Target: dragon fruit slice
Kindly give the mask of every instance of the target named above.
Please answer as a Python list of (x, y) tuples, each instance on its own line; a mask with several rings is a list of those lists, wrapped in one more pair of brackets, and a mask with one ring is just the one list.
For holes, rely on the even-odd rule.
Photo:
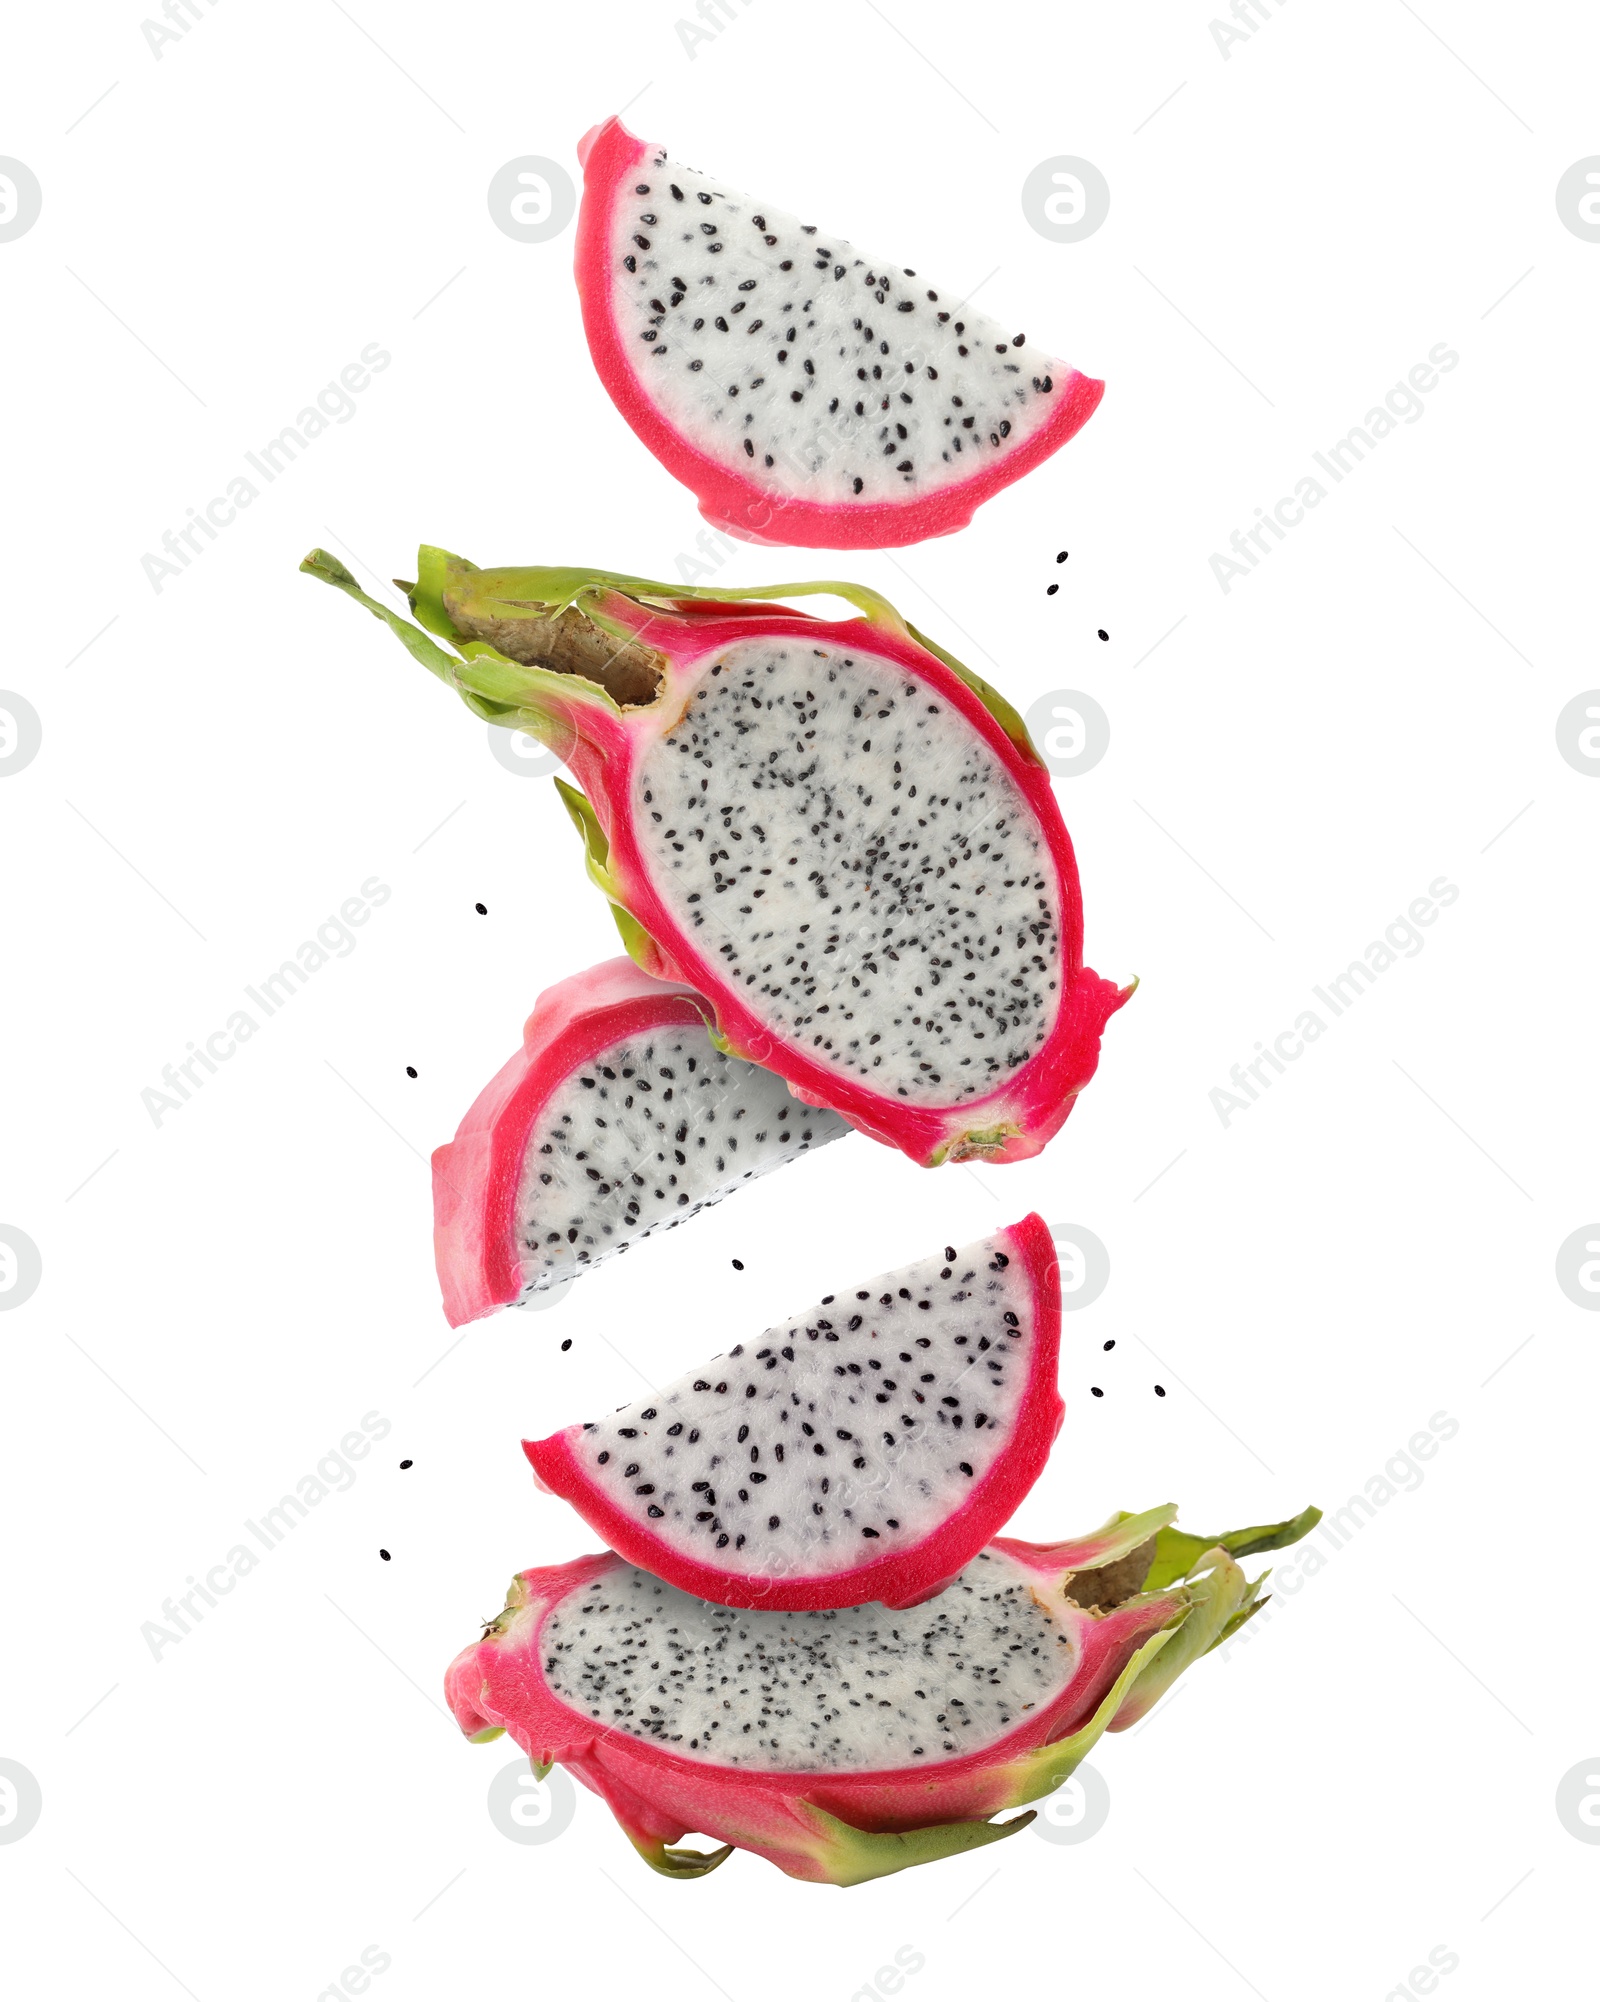
[(706, 519), (747, 540), (835, 548), (903, 546), (965, 527), (977, 506), (1060, 448), (1094, 412), (1104, 388), (900, 263), (877, 257), (671, 159), (611, 118), (580, 142), (585, 188), (578, 229), (576, 272), (590, 349), (602, 382), (628, 423), (666, 468), (696, 494)]
[(684, 1591), (726, 1605), (786, 1610), (917, 1603), (943, 1587), (1007, 1521), (1043, 1469), (1064, 1412), (1056, 1381), (1060, 1312), (1059, 1269), (1049, 1230), (1036, 1214), (979, 1242), (826, 1295), (818, 1305), (591, 1425), (578, 1425), (523, 1447), (543, 1486), (566, 1498), (618, 1554)]
[[(568, 763), (588, 791), (561, 790), (587, 842), (590, 874), (612, 901), (627, 950), (651, 975), (684, 982), (708, 999), (722, 1047), (780, 1074), (798, 1096), (928, 1164), (975, 1155), (1002, 1162), (1038, 1153), (1095, 1069), (1104, 1022), (1128, 996), (1083, 967), (1080, 896), (1072, 849), (1046, 774), (1015, 711), (988, 686), (912, 628), (876, 593), (837, 582), (713, 593), (576, 569), (484, 569), (425, 546), (409, 599), (424, 631), (366, 596), (339, 560), (315, 550), (301, 567), (362, 602), (480, 715), (536, 735)], [(864, 616), (831, 623), (760, 600), (773, 593), (841, 595)]]
[(687, 987), (654, 980), (623, 957), (570, 977), (538, 996), (521, 1047), (473, 1102), (453, 1140), (433, 1153), (436, 1263), (447, 1317), (454, 1327), (550, 1288), (660, 1229), (675, 1226), (754, 1178), (850, 1131), (835, 1114), (799, 1105), (779, 1078), (716, 1048), (706, 1035), (705, 1006)]
[[(1043, 1797), (1065, 1781), (1103, 1733), (1137, 1722), (1186, 1668), (1260, 1609), (1260, 1578), (1247, 1581), (1234, 1558), (1291, 1544), (1319, 1520), (1315, 1508), (1288, 1522), (1204, 1540), (1174, 1531), (1170, 1506), (1113, 1521), (1074, 1544), (1037, 1545), (1001, 1538), (975, 1557), (942, 1594), (907, 1612), (867, 1605), (826, 1612), (739, 1611), (703, 1602), (608, 1553), (518, 1575), (501, 1616), (450, 1665), (445, 1690), (462, 1731), (480, 1741), (508, 1731), (541, 1775), (558, 1761), (605, 1800), (645, 1861), (669, 1877), (703, 1876), (737, 1847), (765, 1856), (793, 1877), (849, 1885), (994, 1842), (1028, 1825), (1032, 1813), (994, 1824), (989, 1816)], [(725, 1845), (709, 1853), (673, 1847), (691, 1830)]]

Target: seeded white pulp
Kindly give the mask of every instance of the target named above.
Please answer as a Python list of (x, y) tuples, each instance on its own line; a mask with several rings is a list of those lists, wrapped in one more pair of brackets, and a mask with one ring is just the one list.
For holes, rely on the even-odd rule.
[(610, 249), (614, 308), (633, 366), (647, 394), (677, 431), (704, 454), (771, 492), (842, 504), (905, 500), (966, 480), (1018, 446), (1047, 419), (1065, 388), (1049, 355), (908, 268), (855, 250), (849, 243), (657, 155), (628, 182), (616, 206)]
[(652, 879), (694, 945), (716, 965), (763, 1024), (818, 1063), (911, 1104), (954, 1104), (992, 1093), (1045, 1044), (1057, 1017), (1062, 944), (1059, 885), (1042, 829), (1011, 775), (958, 710), (890, 661), (866, 652), (754, 637), (729, 646), (700, 680), (683, 719), (644, 751), (634, 781), (635, 823)]
[(825, 1297), (818, 1306), (579, 1432), (579, 1466), (608, 1500), (677, 1553), (742, 1575), (790, 1579), (835, 1573), (916, 1544), (947, 1520), (1012, 1440), (1037, 1338), (1030, 1281), (998, 1236)]
[(800, 1105), (781, 1080), (751, 1063), (723, 1054), (700, 1032), (686, 1027), (620, 1039), (566, 1079), (551, 1096), (531, 1133), (521, 1173), (517, 1211), (524, 1300), (661, 1228), (669, 1228), (728, 1195), (734, 1188), (850, 1131), (838, 1115)]
[(1078, 1662), (1077, 1646), (1036, 1600), (1026, 1576), (999, 1552), (983, 1552), (935, 1599), (896, 1613), (876, 1603), (816, 1613), (740, 1611), (700, 1601), (634, 1567), (619, 1567), (562, 1603), (547, 1617), (541, 1637), (546, 1679), (556, 1696), (597, 1723), (689, 1757), (752, 1770), (844, 1772), (938, 1763), (992, 1744), (1066, 1687)]

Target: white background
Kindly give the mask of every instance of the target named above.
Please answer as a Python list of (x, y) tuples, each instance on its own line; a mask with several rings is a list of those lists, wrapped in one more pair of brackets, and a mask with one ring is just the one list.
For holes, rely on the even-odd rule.
[[(1596, 246), (1561, 226), (1556, 180), (1599, 146), (1593, 14), (1437, 0), (1284, 5), (1223, 57), (1205, 4), (986, 8), (757, 0), (688, 55), (671, 5), (197, 4), (200, 18), (156, 58), (132, 4), (21, 9), (9, 24), (0, 147), (39, 176), (42, 218), (1, 250), (8, 686), (40, 712), (43, 750), (0, 788), (8, 959), (1, 1217), (40, 1245), (43, 1284), (0, 1324), (0, 1750), (38, 1778), (44, 1814), (0, 1859), (6, 1977), (18, 1995), (310, 2002), (375, 1945), (382, 2002), (478, 1993), (872, 1998), (901, 1946), (913, 2002), (1030, 1990), (1379, 2001), (1446, 1946), (1449, 1999), (1581, 1991), (1599, 1855), (1557, 1820), (1559, 1779), (1599, 1751), (1589, 1533), (1599, 1328), (1555, 1284), (1557, 1246), (1594, 1218), (1595, 821), (1600, 786), (1557, 756), (1556, 714), (1600, 678), (1593, 637)], [(1091, 965), (1143, 986), (1109, 1031), (1101, 1073), (1043, 1160), (933, 1175), (853, 1138), (588, 1279), (546, 1315), (482, 1323), (453, 1348), (432, 1281), (426, 1156), (507, 1054), (538, 988), (617, 947), (551, 786), (494, 764), (481, 726), (354, 608), (295, 572), (322, 542), (375, 587), (436, 541), (483, 562), (586, 562), (670, 578), (701, 527), (692, 501), (630, 436), (587, 366), (565, 236), (529, 246), (494, 227), (485, 188), (517, 155), (572, 156), (584, 127), (622, 105), (643, 136), (962, 290), (1110, 384), (1084, 434), (951, 541), (877, 556), (738, 549), (717, 574), (738, 584), (840, 573), (878, 587), (1018, 700), (1083, 689), (1110, 715), (1110, 754), (1057, 789), (1079, 850)], [(516, 1442), (617, 1401), (826, 1290), (1033, 1208), (1101, 1235), (1112, 1281), (1066, 1328), (1062, 1442), (1014, 1528), (1043, 1538), (1173, 1498), (1201, 1531), (1343, 1504), (1440, 1411), (1459, 1433), (1312, 1578), (1277, 1599), (1249, 1642), (1200, 1665), (1146, 1727), (1099, 1748), (1111, 1818), (1078, 1847), (1035, 1836), (839, 1896), (740, 1855), (698, 1884), (653, 1878), (590, 1795), (557, 1841), (513, 1844), (484, 1806), (510, 1745), (467, 1746), (440, 1706), (440, 1675), (520, 1566), (572, 1556), (593, 1539), (531, 1485)], [(393, 889), (357, 940), (159, 1128), (139, 1096), (371, 875)], [(1208, 563), (1440, 341), (1461, 356), (1424, 407), (1226, 595)], [(159, 1661), (140, 1632), (368, 1411), (393, 1429), (337, 1493)], [(1441, 874), (1460, 899), (1257, 1103), (1224, 1125), (1207, 1097)], [(140, 563), (372, 341), (393, 359), (327, 434), (157, 594)], [(1076, 246), (1038, 235), (1018, 201), (1028, 171), (1060, 153), (1092, 159), (1112, 188), (1110, 221)]]

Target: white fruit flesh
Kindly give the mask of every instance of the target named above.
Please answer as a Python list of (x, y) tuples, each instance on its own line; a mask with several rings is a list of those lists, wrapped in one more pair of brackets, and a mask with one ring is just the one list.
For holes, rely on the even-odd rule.
[(605, 1500), (674, 1553), (748, 1577), (791, 1580), (837, 1573), (912, 1548), (946, 1523), (1012, 1442), (1029, 1381), (1037, 1334), (1031, 1278), (996, 1236), (826, 1296), (817, 1306), (575, 1433), (573, 1451), (583, 1473)]
[(850, 1131), (838, 1115), (800, 1105), (780, 1079), (752, 1064), (720, 1053), (701, 1032), (680, 1027), (620, 1039), (566, 1079), (546, 1103), (530, 1135), (518, 1195), (519, 1252), (524, 1300), (645, 1236), (695, 1215), (746, 1182)]
[(869, 653), (768, 638), (732, 644), (700, 679), (683, 719), (644, 750), (633, 782), (637, 834), (652, 881), (691, 942), (768, 1028), (813, 1061), (910, 1105), (957, 1104), (992, 1093), (1045, 1044), (1057, 1016), (1062, 949), (1059, 884), (1041, 827), (1013, 778), (960, 712), (892, 662)]
[(706, 455), (772, 493), (848, 505), (915, 498), (964, 481), (1011, 452), (1047, 420), (1066, 390), (1062, 369), (1046, 353), (920, 276), (658, 155), (629, 177), (615, 210), (610, 247), (613, 311), (644, 391), (678, 432)]
[(633, 1567), (619, 1566), (561, 1603), (544, 1621), (540, 1653), (553, 1694), (604, 1727), (719, 1766), (770, 1771), (843, 1772), (932, 1765), (990, 1746), (1068, 1684), (1080, 1657), (1071, 1631), (1040, 1605), (1026, 1576), (1000, 1552), (981, 1552), (937, 1598), (894, 1613), (876, 1603), (824, 1612), (787, 1613), (740, 1611), (702, 1602)]

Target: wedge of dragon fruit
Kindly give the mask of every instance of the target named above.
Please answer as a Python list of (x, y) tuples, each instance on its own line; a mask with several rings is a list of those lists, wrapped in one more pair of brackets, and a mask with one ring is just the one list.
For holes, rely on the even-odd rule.
[(616, 1553), (686, 1592), (727, 1605), (785, 1610), (854, 1606), (873, 1599), (892, 1608), (918, 1603), (946, 1585), (1009, 1519), (1043, 1469), (1064, 1412), (1056, 1381), (1060, 1311), (1059, 1269), (1049, 1231), (1037, 1214), (978, 1242), (828, 1294), (815, 1306), (593, 1424), (577, 1425), (523, 1448), (544, 1487), (566, 1498)]
[(657, 1230), (674, 1227), (750, 1180), (850, 1131), (835, 1114), (802, 1106), (775, 1076), (715, 1048), (706, 1033), (705, 1004), (683, 985), (657, 982), (624, 957), (567, 978), (538, 996), (520, 1048), (473, 1102), (453, 1140), (432, 1155), (436, 1262), (446, 1315), (455, 1326), (547, 1290)]
[[(425, 546), (409, 598), (422, 630), (367, 596), (339, 560), (315, 550), (301, 567), (363, 603), (478, 714), (537, 736), (569, 764), (588, 792), (561, 791), (587, 842), (589, 873), (611, 900), (627, 950), (649, 974), (687, 984), (708, 1000), (721, 1047), (783, 1076), (796, 1095), (927, 1164), (976, 1156), (1004, 1162), (1039, 1152), (1096, 1068), (1103, 1024), (1129, 995), (1083, 967), (1080, 895), (1073, 852), (1047, 777), (1018, 714), (994, 690), (907, 624), (878, 594), (838, 582), (715, 593), (580, 570), (485, 569)], [(831, 623), (760, 600), (820, 591), (847, 598), (863, 616)]]
[[(794, 1878), (851, 1885), (997, 1841), (1029, 1824), (1031, 1812), (995, 1824), (989, 1817), (1043, 1797), (1065, 1781), (1106, 1730), (1121, 1730), (1144, 1716), (1183, 1670), (1259, 1611), (1261, 1578), (1247, 1581), (1235, 1558), (1296, 1542), (1320, 1517), (1314, 1508), (1291, 1521), (1206, 1540), (1176, 1531), (1171, 1507), (1115, 1518), (1094, 1535), (1053, 1546), (1000, 1539), (975, 1556), (943, 1593), (906, 1612), (871, 1604), (827, 1612), (740, 1611), (698, 1600), (608, 1552), (515, 1577), (502, 1615), (450, 1665), (445, 1690), (462, 1732), (481, 1741), (508, 1731), (541, 1776), (558, 1761), (605, 1800), (642, 1857), (668, 1877), (700, 1877), (738, 1847), (764, 1856)], [(708, 1853), (674, 1847), (691, 1831), (724, 1845)]]
[(576, 250), (576, 274), (591, 353), (604, 386), (634, 431), (669, 471), (696, 494), (706, 519), (747, 540), (832, 548), (901, 546), (962, 529), (978, 505), (1058, 450), (1094, 412), (1104, 388), (926, 278), (669, 159), (663, 148), (637, 140), (614, 117), (589, 132), (578, 148), (586, 176)]

